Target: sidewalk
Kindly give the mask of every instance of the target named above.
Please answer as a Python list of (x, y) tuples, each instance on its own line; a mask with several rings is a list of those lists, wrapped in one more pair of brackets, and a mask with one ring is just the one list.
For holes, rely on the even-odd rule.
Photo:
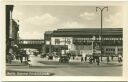
[[(96, 62), (91, 64), (88, 62), (83, 62), (75, 61), (71, 61), (68, 63), (60, 63), (57, 61), (53, 61), (55, 60), (51, 61), (53, 60), (49, 61), (40, 61), (38, 62), (44, 64), (40, 66), (51, 67), (63, 67), (67, 66), (70, 67), (68, 66), (77, 67), (111, 67), (122, 66), (122, 63), (114, 62), (110, 62), (108, 63), (104, 62), (100, 62), (100, 63), (98, 66)], [(34, 66), (33, 64), (32, 66)]]

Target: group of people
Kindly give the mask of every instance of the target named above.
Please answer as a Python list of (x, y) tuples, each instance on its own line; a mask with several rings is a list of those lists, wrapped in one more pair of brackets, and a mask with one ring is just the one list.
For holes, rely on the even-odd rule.
[[(91, 64), (96, 62), (98, 66), (100, 63), (100, 61), (99, 56), (96, 56), (92, 55), (90, 56), (89, 57), (89, 63)], [(87, 60), (87, 56), (83, 57), (82, 55), (81, 58), (81, 62), (86, 62)]]
[(27, 61), (29, 60), (29, 55), (28, 53), (27, 55), (25, 50), (21, 50), (16, 53), (13, 53), (9, 52), (6, 57), (7, 64), (8, 63), (12, 64), (11, 63), (13, 62), (11, 61), (15, 59), (18, 60), (22, 63), (23, 63), (23, 59), (24, 57), (26, 62)]
[[(91, 64), (96, 62), (98, 66), (100, 63), (100, 61), (103, 61), (99, 58), (102, 56), (98, 56), (92, 55), (90, 56), (88, 56), (89, 58), (88, 59), (90, 64)], [(117, 60), (120, 64), (123, 60), (122, 55), (120, 53), (117, 57), (118, 60)], [(85, 57), (81, 56), (81, 62), (86, 62), (87, 61), (87, 57), (86, 55)], [(108, 56), (106, 56), (106, 59), (107, 65), (110, 61), (110, 57)], [(112, 60), (113, 62), (113, 56), (111, 56)]]
[[(118, 59), (117, 61), (120, 63), (121, 61), (122, 63), (122, 55), (121, 54), (117, 54), (119, 55), (115, 57), (114, 55), (110, 55), (112, 56), (108, 55), (103, 57), (102, 58), (100, 54), (93, 53), (93, 55), (87, 55), (87, 54), (83, 52), (82, 54), (81, 52), (81, 56), (78, 56), (74, 54), (67, 52), (69, 53), (64, 54), (69, 58), (69, 61), (71, 59), (76, 60), (74, 59), (79, 60), (80, 57), (81, 62), (89, 62), (90, 64), (97, 63), (95, 64), (100, 65), (100, 63), (102, 60), (103, 62), (105, 58), (106, 63), (109, 63), (110, 61), (110, 57), (112, 62), (114, 57)], [(48, 59), (51, 60), (55, 57), (53, 56), (56, 56), (55, 52), (54, 54), (49, 56)], [(46, 56), (46, 55), (45, 54), (45, 56)]]

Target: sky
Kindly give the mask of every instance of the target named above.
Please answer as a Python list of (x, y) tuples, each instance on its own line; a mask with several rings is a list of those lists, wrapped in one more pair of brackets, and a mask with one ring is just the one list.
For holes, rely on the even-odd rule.
[[(15, 5), (13, 12), (13, 17), (15, 20), (19, 20), (19, 34), (21, 39), (43, 39), (45, 31), (51, 31), (62, 28), (100, 28), (100, 13), (99, 9), (96, 13), (96, 7), (94, 6), (81, 6), (63, 5)], [(122, 28), (123, 26), (123, 8), (120, 6), (108, 6), (108, 12), (106, 8), (103, 12), (103, 28)], [(102, 8), (104, 7), (100, 6), (98, 6)]]

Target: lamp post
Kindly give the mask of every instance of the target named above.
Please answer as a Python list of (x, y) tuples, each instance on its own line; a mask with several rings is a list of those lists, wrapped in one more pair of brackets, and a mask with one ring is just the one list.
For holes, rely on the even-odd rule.
[(94, 42), (96, 38), (94, 35), (92, 38), (92, 55), (94, 52)]
[(96, 7), (96, 13), (99, 9), (101, 17), (101, 32), (100, 30), (101, 34), (100, 32), (101, 40), (101, 47), (100, 45), (101, 49), (101, 62), (102, 60), (102, 53), (103, 55), (102, 50), (102, 33), (103, 23), (103, 19), (102, 21), (103, 17), (103, 12), (106, 8), (108, 12), (108, 7), (102, 7), (104, 8)]
[(64, 39), (64, 56), (66, 53), (66, 36)]
[(50, 39), (49, 46), (50, 44), (49, 49), (49, 54), (51, 57), (52, 53), (52, 46), (51, 42), (52, 38), (51, 40), (52, 34), (50, 34)]

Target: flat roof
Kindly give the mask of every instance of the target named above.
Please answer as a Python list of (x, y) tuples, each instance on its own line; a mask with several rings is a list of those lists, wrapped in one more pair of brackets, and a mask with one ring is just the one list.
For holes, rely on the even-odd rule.
[(52, 34), (54, 32), (52, 31), (46, 31), (45, 34)]
[[(101, 28), (73, 28), (69, 29), (58, 29), (53, 31), (52, 35), (55, 36), (78, 36), (91, 35), (100, 35), (101, 33)], [(102, 35), (122, 35), (123, 33), (123, 28), (102, 28)]]

